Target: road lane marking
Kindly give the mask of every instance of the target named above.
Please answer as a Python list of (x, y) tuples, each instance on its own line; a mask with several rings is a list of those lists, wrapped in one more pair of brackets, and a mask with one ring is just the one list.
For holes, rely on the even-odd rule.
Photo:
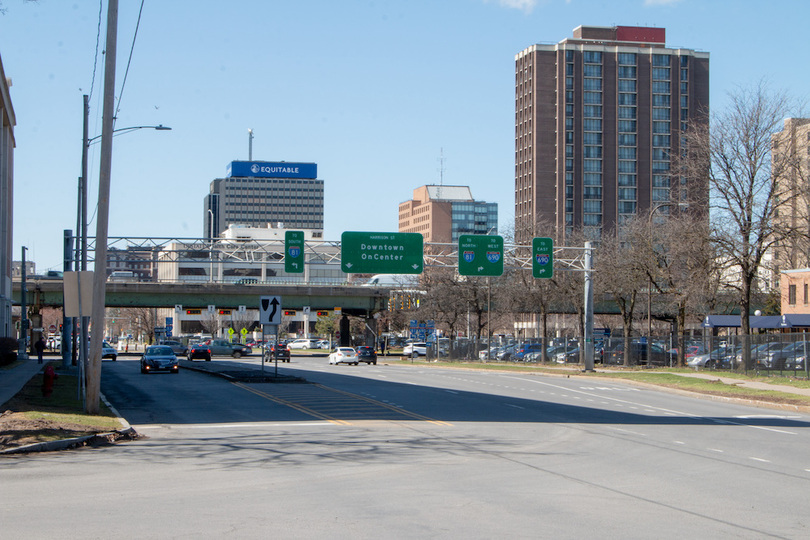
[(749, 457), (749, 459), (760, 462), (769, 463), (771, 463), (771, 461), (766, 459), (755, 457)]

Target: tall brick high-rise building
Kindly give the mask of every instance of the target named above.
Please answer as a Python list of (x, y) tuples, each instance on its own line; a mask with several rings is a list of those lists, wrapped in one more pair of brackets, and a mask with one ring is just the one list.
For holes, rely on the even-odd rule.
[[(515, 135), (515, 201), (516, 237), (522, 244), (537, 235), (540, 222), (552, 225), (559, 243), (578, 228), (594, 239), (637, 214), (642, 215), (664, 202), (707, 204), (708, 180), (680, 177), (671, 157), (680, 153), (681, 136), (689, 127), (708, 123), (709, 89), (709, 53), (665, 46), (665, 28), (579, 26), (572, 37), (553, 45), (534, 45), (516, 54)], [(660, 206), (660, 214), (667, 214), (675, 204)]]

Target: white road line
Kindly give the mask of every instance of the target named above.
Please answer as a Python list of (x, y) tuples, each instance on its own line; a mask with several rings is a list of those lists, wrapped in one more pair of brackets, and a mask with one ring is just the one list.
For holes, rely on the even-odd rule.
[(302, 426), (306, 427), (313, 426), (325, 426), (336, 425), (330, 422), (285, 423), (280, 423), (276, 422), (272, 423), (266, 422), (246, 422), (242, 423), (212, 424), (134, 424), (135, 430), (164, 429), (169, 429), (173, 430), (180, 429), (226, 429), (233, 428), (237, 429), (246, 428), (283, 427)]
[(725, 453), (725, 451), (720, 449), (710, 448), (708, 448), (708, 450), (713, 452), (720, 453)]
[(768, 463), (772, 463), (771, 462), (770, 460), (754, 457), (749, 457), (749, 459), (760, 462)]
[(511, 404), (505, 403), (506, 406), (515, 408), (524, 410), (525, 408), (523, 407)]

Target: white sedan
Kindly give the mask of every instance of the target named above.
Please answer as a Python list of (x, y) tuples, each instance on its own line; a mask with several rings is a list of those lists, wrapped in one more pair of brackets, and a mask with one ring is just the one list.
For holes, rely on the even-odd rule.
[(350, 347), (337, 347), (329, 356), (329, 364), (336, 364), (344, 363), (358, 365), (358, 361), (357, 354), (354, 348)]

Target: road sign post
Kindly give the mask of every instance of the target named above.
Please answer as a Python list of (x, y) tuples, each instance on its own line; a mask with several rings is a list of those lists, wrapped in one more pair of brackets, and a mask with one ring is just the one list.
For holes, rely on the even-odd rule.
[(504, 263), (503, 262), (504, 242), (502, 236), (490, 235), (461, 235), (459, 239), (458, 250), (459, 255), (458, 268), (459, 275), (470, 276), (499, 276), (503, 274)]
[(554, 246), (552, 238), (539, 238), (535, 237), (532, 242), (532, 263), (533, 277), (536, 278), (548, 279), (553, 277), (553, 252)]
[(355, 232), (347, 231), (341, 235), (341, 269), (347, 273), (396, 274), (421, 274), (424, 266), (423, 253), (423, 236), (418, 233), (401, 233)]
[(304, 273), (304, 262), (305, 240), (303, 231), (285, 231), (285, 253), (284, 260), (286, 273)]

